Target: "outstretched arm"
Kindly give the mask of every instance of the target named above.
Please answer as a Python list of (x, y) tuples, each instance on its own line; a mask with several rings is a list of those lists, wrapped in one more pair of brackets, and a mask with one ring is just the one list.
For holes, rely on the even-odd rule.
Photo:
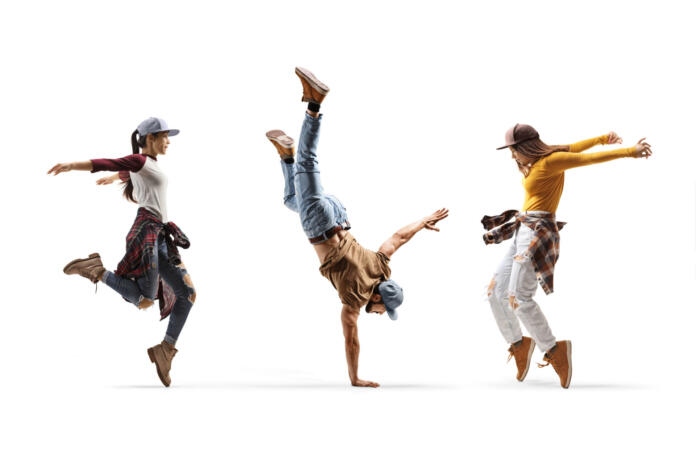
[(358, 374), (358, 363), (360, 348), (358, 336), (357, 321), (359, 314), (359, 308), (357, 308), (344, 304), (342, 309), (341, 318), (345, 340), (345, 348), (349, 374), (352, 386), (365, 387), (379, 387), (378, 383), (359, 379)]
[(63, 172), (68, 172), (73, 170), (90, 171), (93, 169), (92, 162), (88, 160), (88, 161), (75, 162), (67, 163), (59, 163), (53, 166), (47, 173), (56, 175)]
[(588, 139), (569, 145), (569, 152), (579, 153), (600, 144), (619, 144), (623, 142), (621, 138), (613, 131), (601, 136)]
[(121, 175), (122, 174), (118, 173), (113, 175), (100, 178), (96, 181), (97, 186), (98, 185), (108, 185), (116, 181), (121, 180)]
[(614, 150), (584, 154), (580, 153), (558, 152), (554, 153), (546, 158), (546, 167), (552, 172), (560, 172), (568, 169), (595, 164), (625, 157), (643, 158), (647, 158), (651, 156), (652, 152), (650, 144), (644, 142), (645, 138), (642, 138), (634, 147), (622, 148)]
[(87, 161), (68, 163), (61, 163), (57, 164), (48, 171), (48, 174), (52, 174), (56, 175), (62, 172), (67, 172), (73, 170), (81, 170), (94, 172), (105, 171), (121, 171), (138, 172), (144, 165), (146, 161), (146, 157), (141, 154), (133, 154), (125, 157), (114, 159), (94, 159)]
[(434, 226), (441, 220), (445, 219), (449, 213), (449, 209), (443, 208), (420, 220), (406, 226), (399, 230), (395, 233), (381, 245), (379, 252), (383, 253), (389, 258), (403, 245), (409, 241), (416, 233), (423, 229), (433, 230), (439, 233), (439, 229)]

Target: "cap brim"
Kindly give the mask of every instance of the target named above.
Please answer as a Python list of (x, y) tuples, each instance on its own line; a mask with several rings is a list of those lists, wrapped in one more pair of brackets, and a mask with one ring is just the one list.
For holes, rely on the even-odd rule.
[(177, 136), (175, 135), (179, 134), (180, 130), (176, 129), (168, 129), (168, 136)]
[(533, 136), (532, 136), (518, 140), (513, 143), (504, 145), (504, 146), (498, 148), (495, 150), (499, 150), (507, 148), (511, 146), (513, 146), (523, 142), (535, 139), (539, 137), (538, 134)]
[(390, 319), (394, 321), (398, 319), (398, 314), (396, 310), (387, 308), (386, 310), (388, 315)]

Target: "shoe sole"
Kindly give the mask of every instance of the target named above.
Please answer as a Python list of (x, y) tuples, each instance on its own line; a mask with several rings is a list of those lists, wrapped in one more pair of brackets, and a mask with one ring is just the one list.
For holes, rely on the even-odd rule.
[(74, 265), (81, 262), (100, 257), (99, 253), (91, 253), (88, 258), (82, 258), (73, 260), (66, 265), (63, 270), (64, 274), (70, 274), (71, 269), (69, 268)]
[(290, 137), (285, 134), (282, 130), (271, 130), (266, 133), (266, 136), (269, 140), (274, 141), (281, 145), (282, 147), (290, 149), (294, 146), (294, 140)]
[(327, 95), (329, 91), (329, 87), (324, 84), (320, 81), (309, 71), (305, 69), (300, 67), (296, 67), (295, 72), (299, 77), (303, 79), (310, 84), (311, 87), (317, 91), (322, 95)]
[(568, 361), (568, 376), (565, 385), (563, 385), (563, 388), (568, 388), (571, 382), (572, 374), (572, 345), (570, 341), (567, 341), (567, 353), (566, 353)]
[(148, 348), (147, 352), (151, 362), (155, 364), (158, 376), (160, 380), (165, 387), (169, 387), (169, 386), (165, 381), (155, 357), (154, 350), (153, 348)]
[(534, 340), (532, 340), (530, 344), (530, 348), (529, 348), (526, 367), (520, 379), (517, 380), (521, 382), (524, 381), (529, 370), (530, 364), (531, 366), (532, 355), (534, 351), (536, 344)]

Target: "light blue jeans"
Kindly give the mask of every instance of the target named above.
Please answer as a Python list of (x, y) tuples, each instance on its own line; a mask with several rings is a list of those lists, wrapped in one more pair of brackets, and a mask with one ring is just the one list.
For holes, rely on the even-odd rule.
[(153, 267), (135, 281), (117, 275), (109, 271), (105, 271), (102, 280), (106, 285), (113, 289), (128, 301), (137, 306), (144, 299), (154, 300), (157, 296), (159, 276), (172, 288), (177, 298), (169, 317), (169, 322), (164, 340), (171, 344), (175, 344), (185, 323), (195, 298), (195, 291), (187, 271), (182, 265), (176, 266), (169, 262), (166, 240), (160, 237), (152, 259)]
[(322, 116), (315, 118), (305, 114), (297, 149), (297, 159), (295, 163), (290, 164), (280, 161), (285, 179), (284, 203), (291, 210), (299, 213), (303, 228), (308, 238), (313, 238), (318, 236), (337, 225), (348, 221), (345, 207), (336, 197), (326, 194), (322, 186), (316, 151), (319, 135)]
[[(523, 323), (530, 335), (535, 341), (540, 351), (547, 352), (557, 343), (546, 318), (538, 305), (533, 298), (538, 284), (536, 275), (532, 262), (526, 254), (535, 233), (526, 224), (521, 224), (517, 230), (512, 244), (497, 269), (493, 279), (493, 285), (488, 294), (490, 305), (500, 331), (507, 342), (511, 344), (522, 339), (522, 333), (518, 319)], [(515, 307), (511, 306), (510, 296), (515, 296)]]

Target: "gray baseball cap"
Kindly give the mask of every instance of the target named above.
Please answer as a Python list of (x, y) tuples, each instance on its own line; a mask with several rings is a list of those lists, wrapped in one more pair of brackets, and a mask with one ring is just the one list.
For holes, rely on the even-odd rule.
[(148, 134), (153, 134), (168, 131), (168, 136), (174, 136), (181, 132), (177, 129), (170, 129), (167, 124), (163, 119), (155, 117), (150, 117), (139, 124), (137, 128), (138, 132), (140, 136), (145, 136)]
[(398, 315), (396, 308), (402, 304), (403, 300), (403, 290), (397, 283), (390, 279), (380, 283), (377, 287), (377, 291), (381, 295), (383, 304), (385, 305), (387, 313), (391, 320), (398, 320)]

